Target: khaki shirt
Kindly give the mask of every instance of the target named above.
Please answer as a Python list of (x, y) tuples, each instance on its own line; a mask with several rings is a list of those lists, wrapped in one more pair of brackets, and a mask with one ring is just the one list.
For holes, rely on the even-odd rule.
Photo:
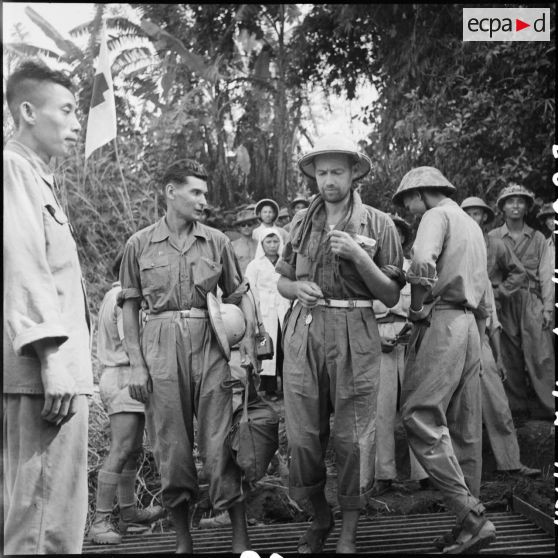
[[(307, 280), (316, 282), (320, 286), (325, 298), (336, 299), (370, 299), (374, 298), (353, 263), (346, 259), (336, 257), (328, 248), (329, 244), (325, 210), (323, 209), (312, 218), (312, 231), (320, 234), (312, 259), (317, 264), (313, 265), (309, 258), (294, 251), (291, 242), (291, 237), (300, 227), (307, 210), (302, 210), (296, 213), (293, 219), (289, 236), (281, 257), (276, 266), (276, 272), (292, 280)], [(363, 213), (364, 219), (355, 233), (375, 240), (375, 246), (364, 246), (365, 250), (379, 267), (392, 266), (398, 273), (397, 281), (401, 288), (405, 284), (402, 270), (403, 256), (400, 240), (395, 226), (387, 214), (369, 206), (364, 206), (367, 210)], [(338, 264), (338, 274), (334, 271)]]
[(166, 311), (186, 310), (192, 308), (206, 309), (206, 296), (209, 291), (215, 294), (218, 285), (226, 298), (238, 289), (242, 281), (242, 275), (230, 241), (222, 232), (194, 221), (191, 234), (183, 248), (177, 247), (171, 238), (164, 216), (158, 222), (135, 233), (126, 244), (120, 271), (120, 281), (122, 288), (121, 301), (133, 298), (141, 298), (141, 307), (145, 312), (154, 314)]
[(48, 339), (58, 344), (62, 363), (73, 376), (80, 394), (92, 394), (93, 388), (90, 349), (89, 315), (76, 244), (67, 218), (54, 193), (54, 178), (51, 170), (31, 149), (14, 140), (9, 140), (4, 149), (4, 242), (3, 249), (4, 276), (3, 393), (43, 394), (40, 362), (32, 346), (33, 342)]
[(425, 212), (421, 220), (411, 252), (411, 265), (407, 273), (409, 283), (432, 287), (432, 297), (440, 297), (442, 301), (467, 307), (476, 310), (484, 301), (484, 295), (488, 281), (487, 264), (487, 252), (483, 234), (478, 224), (467, 215), (454, 200), (446, 198), (435, 207)]
[(502, 294), (508, 296), (522, 287), (525, 283), (527, 276), (525, 269), (513, 252), (501, 239), (494, 236), (485, 235), (485, 239), (487, 247), (488, 271), (489, 277), (494, 290), (496, 291), (495, 296)]
[[(537, 231), (525, 224), (523, 230), (523, 234), (517, 243), (513, 239), (510, 234), (507, 226), (505, 223), (500, 227), (496, 228), (489, 232), (489, 238), (495, 238), (502, 239), (505, 244), (511, 249), (518, 258), (522, 251), (525, 251), (520, 260), (527, 274), (527, 279), (523, 286), (532, 289), (541, 295), (545, 311), (554, 311), (554, 283), (552, 282), (553, 270), (549, 265), (550, 257), (548, 252), (549, 248), (547, 241), (542, 233)], [(523, 248), (530, 242), (526, 251)]]
[(242, 235), (239, 239), (233, 241), (232, 246), (240, 266), (242, 273), (244, 274), (249, 263), (254, 259), (258, 243), (253, 238)]
[(128, 355), (125, 348), (123, 325), (122, 311), (117, 302), (118, 296), (121, 291), (121, 287), (119, 282), (115, 282), (110, 290), (105, 294), (99, 310), (98, 323), (97, 346), (97, 356), (101, 364), (109, 367), (124, 366), (130, 364)]

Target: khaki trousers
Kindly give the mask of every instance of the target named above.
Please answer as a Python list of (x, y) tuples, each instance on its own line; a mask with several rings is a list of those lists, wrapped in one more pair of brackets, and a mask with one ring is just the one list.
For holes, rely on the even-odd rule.
[(409, 442), (417, 458), (433, 482), (442, 492), (447, 508), (456, 514), (459, 524), (471, 509), (480, 512), (485, 509), (477, 498), (479, 494), (482, 464), (482, 426), (480, 380), (480, 339), (475, 320), (471, 312), (463, 309), (435, 308), (432, 313), (430, 326), (419, 325), (415, 327), (410, 340), (401, 397), (401, 413)]
[(482, 404), (482, 418), (496, 461), (498, 470), (513, 470), (521, 467), (519, 445), (508, 401), (502, 381), (499, 375), (496, 363), (486, 335), (484, 335), (482, 346), (482, 367), (481, 382)]
[[(403, 383), (405, 359), (405, 345), (397, 344), (391, 353), (382, 353), (381, 360), (376, 422), (376, 441), (375, 478), (381, 480), (392, 480), (397, 478), (395, 455), (395, 424), (397, 412), (397, 402), (398, 382)], [(428, 476), (410, 448), (409, 454), (410, 462), (410, 479), (415, 481), (427, 478)], [(404, 322), (378, 324), (380, 337), (394, 338), (399, 332), (403, 326)]]
[(512, 413), (529, 409), (527, 382), (531, 385), (536, 397), (536, 403), (549, 419), (554, 417), (555, 404), (552, 392), (555, 386), (554, 381), (555, 358), (553, 345), (554, 339), (552, 329), (542, 329), (543, 303), (534, 292), (522, 289), (507, 297), (501, 297), (501, 311), (499, 316), (502, 326), (501, 344), (502, 356), (508, 376), (505, 387)]
[(285, 331), (284, 352), (284, 394), (286, 427), (290, 455), (289, 478), (291, 497), (301, 499), (323, 490), (326, 480), (325, 455), (330, 434), (330, 414), (334, 413), (332, 438), (335, 451), (338, 477), (338, 499), (341, 509), (355, 510), (363, 507), (374, 480), (374, 461), (375, 419), (380, 367), (381, 351), (377, 325), (371, 308), (340, 309), (321, 306), (308, 310), (297, 304), (294, 308)]
[(81, 554), (88, 506), (87, 464), (88, 432), (88, 404), (86, 395), (77, 396), (77, 413), (64, 425), (56, 426), (43, 420), (40, 415), (44, 404), (44, 397), (40, 395), (3, 394), (3, 442), (4, 554)]
[(194, 416), (197, 420), (197, 446), (206, 476), (209, 481), (209, 497), (214, 511), (218, 512), (226, 510), (245, 498), (246, 488), (241, 481), (241, 471), (235, 463), (226, 441), (232, 422), (232, 390), (223, 386), (223, 382), (232, 378), (229, 367), (219, 348), (207, 318), (181, 318), (177, 312), (175, 317), (164, 317), (150, 316), (143, 328), (141, 337), (142, 351), (153, 382), (153, 389), (146, 404), (146, 424), (161, 478), (163, 504), (170, 508), (195, 499), (198, 493), (198, 477), (193, 454), (194, 448)]

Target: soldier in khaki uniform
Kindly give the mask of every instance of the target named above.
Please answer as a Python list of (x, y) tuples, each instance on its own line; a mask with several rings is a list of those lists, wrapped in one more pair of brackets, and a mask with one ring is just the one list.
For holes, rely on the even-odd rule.
[[(527, 276), (520, 289), (501, 301), (501, 311), (499, 316), (502, 326), (502, 355), (508, 376), (505, 385), (512, 413), (522, 416), (553, 419), (554, 399), (552, 395), (555, 363), (552, 328), (554, 305), (554, 290), (552, 280), (552, 270), (549, 264), (548, 244), (543, 234), (528, 226), (524, 221), (527, 210), (534, 204), (534, 194), (522, 186), (513, 184), (502, 190), (497, 201), (499, 207), (504, 213), (506, 220), (502, 226), (490, 231), (489, 238), (501, 239), (514, 253), (525, 269)], [(529, 398), (529, 386), (534, 395)]]
[(289, 474), (290, 494), (295, 498), (309, 498), (314, 510), (314, 521), (297, 545), (300, 553), (321, 552), (334, 523), (324, 492), (326, 473), (324, 459), (330, 433), (330, 413), (334, 413), (333, 439), (338, 469), (338, 498), (343, 516), (340, 537), (335, 550), (339, 553), (356, 552), (355, 541), (359, 514), (372, 487), (374, 476), (374, 449), (375, 415), (381, 356), (380, 340), (372, 306), (372, 299), (378, 298), (389, 307), (397, 302), (403, 281), (401, 244), (395, 226), (386, 214), (363, 204), (352, 183), (370, 172), (370, 160), (350, 142), (338, 135), (318, 140), (314, 149), (298, 162), (303, 173), (316, 179), (320, 193), (307, 208), (294, 216), (288, 241), (275, 270), (282, 276), (278, 283), (279, 294), (296, 301), (284, 332), (284, 390), (286, 426), (291, 459)]
[(480, 380), (480, 364), (481, 348), (479, 332), (484, 330), (488, 310), (484, 297), (488, 281), (486, 248), (481, 230), (449, 196), (457, 190), (436, 168), (419, 167), (407, 172), (393, 197), (394, 203), (400, 204), (413, 214), (422, 216), (411, 254), (411, 264), (406, 275), (411, 287), (411, 301), (409, 317), (416, 325), (410, 339), (401, 394), (401, 414), (411, 448), (433, 483), (443, 494), (447, 508), (457, 516), (455, 540), (450, 540), (443, 551), (451, 553), (472, 553), (490, 544), (495, 538), (495, 527), (484, 515), (484, 507), (478, 499), (482, 466), (482, 422)]
[(94, 392), (90, 355), (90, 321), (76, 244), (68, 218), (58, 198), (58, 187), (49, 164), (52, 158), (68, 156), (75, 147), (81, 127), (76, 117), (76, 104), (70, 80), (63, 74), (33, 60), (21, 64), (8, 79), (6, 86), (8, 105), (17, 129), (4, 148), (3, 179), (4, 208), (3, 248), (4, 280), (3, 313), (3, 495), (4, 554), (77, 554), (81, 552), (87, 512), (87, 472), (88, 396)]
[[(490, 316), (487, 321), (486, 330), (481, 337), (482, 350), (481, 359), (482, 364), (481, 381), (483, 422), (496, 460), (498, 471), (517, 474), (528, 477), (538, 476), (542, 471), (523, 465), (520, 460), (520, 451), (516, 433), (503, 382), (506, 378), (505, 367), (502, 360), (500, 339), (501, 325), (497, 314), (492, 285), (488, 282), (487, 291), (491, 306)], [(483, 229), (494, 219), (494, 212), (482, 199), (475, 197), (465, 198), (461, 205), (462, 209)], [(523, 283), (526, 273), (521, 265), (505, 245), (500, 244), (503, 250), (514, 264), (504, 269), (506, 289), (510, 294), (518, 290)], [(500, 239), (493, 239), (492, 246), (496, 246)], [(490, 244), (487, 247), (490, 252)], [(500, 296), (503, 298), (503, 291)]]
[[(232, 551), (238, 553), (249, 547), (243, 501), (246, 493), (240, 470), (234, 461), (225, 441), (232, 424), (232, 391), (225, 386), (232, 374), (208, 320), (206, 296), (221, 287), (225, 301), (239, 302), (247, 319), (247, 335), (241, 343), (241, 355), (256, 364), (253, 308), (241, 282), (241, 273), (229, 239), (222, 233), (197, 222), (206, 203), (206, 173), (202, 166), (191, 161), (169, 167), (162, 181), (167, 207), (167, 214), (156, 223), (134, 234), (127, 242), (120, 272), (123, 304), (124, 332), (132, 369), (129, 390), (133, 398), (145, 403), (147, 425), (161, 477), (163, 503), (171, 513), (177, 533), (177, 552), (193, 552), (189, 527), (189, 509), (198, 492), (197, 475), (192, 451), (194, 442), (194, 414), (198, 425), (197, 443), (209, 482), (209, 497), (215, 512), (229, 511), (233, 529)], [(140, 334), (137, 317), (140, 305), (146, 316)]]

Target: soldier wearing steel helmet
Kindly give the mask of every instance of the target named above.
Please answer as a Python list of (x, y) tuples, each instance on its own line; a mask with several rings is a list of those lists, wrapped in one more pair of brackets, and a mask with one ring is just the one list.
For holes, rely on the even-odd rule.
[[(198, 425), (197, 443), (209, 483), (209, 498), (215, 512), (228, 511), (232, 522), (232, 552), (239, 553), (250, 548), (243, 502), (246, 492), (241, 473), (225, 443), (232, 425), (232, 393), (226, 382), (231, 376), (225, 344), (211, 328), (206, 301), (220, 286), (226, 303), (234, 296), (239, 302), (246, 318), (246, 335), (241, 342), (240, 352), (256, 366), (253, 307), (242, 283), (242, 276), (229, 239), (223, 233), (198, 222), (206, 203), (207, 175), (203, 166), (192, 160), (170, 166), (161, 180), (167, 208), (166, 215), (156, 223), (135, 233), (127, 242), (120, 271), (122, 289), (124, 332), (131, 366), (130, 393), (133, 398), (146, 404), (146, 421), (161, 479), (163, 504), (171, 513), (175, 527), (178, 553), (193, 553), (192, 540), (189, 530), (189, 511), (198, 491), (197, 474), (193, 455), (195, 414)], [(137, 316), (141, 306), (145, 316), (140, 334)]]
[(326, 474), (324, 461), (330, 430), (330, 413), (335, 413), (332, 439), (338, 462), (338, 498), (342, 514), (341, 532), (336, 548), (337, 553), (355, 552), (357, 521), (373, 485), (375, 413), (381, 353), (380, 339), (372, 307), (372, 299), (379, 299), (388, 306), (394, 306), (404, 283), (401, 245), (395, 226), (386, 214), (363, 204), (353, 182), (369, 173), (372, 162), (349, 140), (338, 135), (318, 140), (313, 149), (299, 160), (299, 167), (305, 175), (316, 179), (319, 192), (308, 208), (294, 215), (289, 238), (275, 270), (280, 274), (278, 289), (282, 296), (296, 301), (284, 332), (284, 391), (286, 424), (291, 458), (289, 474), (290, 494), (295, 499), (309, 498), (314, 512), (314, 521), (298, 543), (298, 553), (320, 553), (335, 523), (324, 493)]
[[(510, 248), (526, 270), (527, 276), (520, 289), (501, 301), (500, 320), (503, 328), (502, 343), (502, 352), (508, 377), (505, 385), (512, 413), (520, 418), (532, 417), (552, 419), (554, 411), (554, 399), (552, 395), (554, 384), (554, 356), (552, 328), (554, 305), (554, 290), (552, 280), (552, 269), (549, 265), (549, 248), (543, 234), (527, 225), (524, 219), (527, 212), (534, 205), (534, 194), (521, 185), (511, 184), (502, 190), (497, 200), (498, 207), (504, 213), (505, 223), (489, 232), (489, 238), (499, 238)], [(535, 396), (529, 397), (528, 384)]]
[[(487, 293), (492, 305), (485, 332), (481, 335), (481, 367), (482, 418), (499, 471), (529, 477), (540, 475), (541, 470), (524, 466), (520, 460), (520, 451), (516, 433), (503, 382), (507, 376), (501, 353), (500, 335), (502, 327), (499, 320), (491, 282), (487, 283)], [(487, 243), (489, 266), (491, 258), (489, 251), (498, 249), (503, 256), (500, 266), (507, 275), (506, 281), (509, 293), (519, 289), (526, 276), (525, 270), (507, 247), (498, 239), (494, 239)], [(468, 197), (461, 204), (462, 209), (483, 229), (494, 216), (492, 209), (479, 197)], [(492, 257), (493, 261), (498, 261), (498, 257)], [(484, 241), (489, 241), (486, 233)], [(511, 263), (506, 267), (506, 259)]]
[(448, 509), (456, 515), (457, 522), (455, 530), (441, 541), (446, 553), (472, 553), (490, 544), (495, 538), (495, 527), (484, 515), (485, 508), (479, 500), (482, 457), (482, 433), (480, 379), (480, 331), (484, 330), (487, 313), (485, 292), (488, 281), (486, 248), (481, 230), (450, 197), (457, 189), (434, 167), (418, 167), (405, 174), (392, 200), (421, 219), (411, 253), (411, 264), (406, 274), (411, 290), (410, 320), (415, 322), (409, 345), (401, 394), (401, 414), (409, 442), (417, 458), (430, 477), (432, 483), (441, 490)]

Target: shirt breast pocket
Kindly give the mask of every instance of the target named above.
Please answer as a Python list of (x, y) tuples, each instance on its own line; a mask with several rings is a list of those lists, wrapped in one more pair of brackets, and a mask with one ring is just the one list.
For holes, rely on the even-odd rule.
[(70, 230), (68, 219), (60, 208), (55, 208), (53, 205), (47, 204), (43, 207), (43, 219), (46, 243), (46, 254), (51, 270), (54, 272), (70, 267), (74, 263), (73, 255), (77, 252), (76, 245)]
[(156, 256), (151, 257), (147, 256), (140, 259), (140, 277), (143, 292), (167, 291), (169, 287), (170, 277), (170, 267), (168, 255), (163, 256)]
[(213, 292), (217, 285), (222, 272), (222, 264), (215, 261), (209, 258), (203, 256), (196, 261), (193, 267), (193, 275), (194, 283), (197, 289), (205, 294)]

